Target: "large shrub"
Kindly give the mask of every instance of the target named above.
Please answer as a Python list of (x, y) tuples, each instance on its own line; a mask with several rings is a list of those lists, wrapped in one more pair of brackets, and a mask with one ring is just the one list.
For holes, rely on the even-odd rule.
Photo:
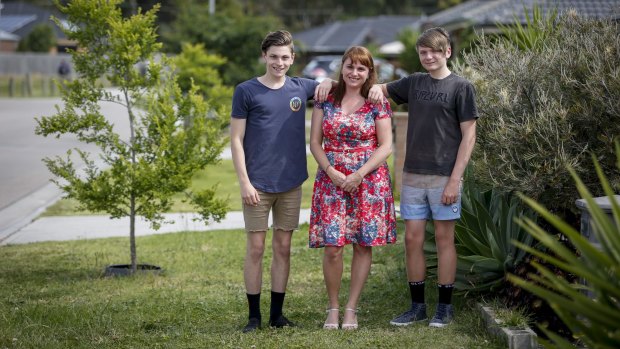
[[(577, 254), (567, 247), (552, 234), (550, 234), (529, 218), (522, 219), (518, 222), (535, 238), (554, 254), (545, 253), (517, 242), (518, 246), (556, 267), (573, 274), (583, 281), (582, 285), (559, 277), (548, 267), (540, 263), (533, 264), (540, 274), (530, 276), (532, 281), (509, 275), (509, 280), (546, 300), (578, 339), (589, 348), (620, 348), (620, 302), (620, 203), (594, 155), (593, 162), (600, 182), (599, 186), (611, 203), (611, 219), (596, 203), (592, 195), (573, 170), (569, 169), (580, 195), (586, 200), (593, 230), (600, 245), (596, 246), (575, 229), (533, 200), (526, 198), (526, 202), (559, 231), (577, 248)], [(566, 348), (575, 348), (568, 340), (550, 331), (546, 326), (542, 326), (543, 331), (549, 336), (551, 343), (545, 343), (547, 347)], [(617, 165), (616, 171), (620, 170), (620, 143), (616, 143)]]
[(508, 190), (517, 190), (540, 202), (552, 211), (564, 215), (575, 209), (574, 202), (579, 196), (573, 185), (566, 166), (570, 165), (594, 195), (602, 194), (588, 153), (595, 153), (604, 171), (608, 173), (612, 187), (620, 189), (620, 173), (614, 171), (613, 140), (620, 135), (620, 40), (618, 25), (612, 21), (583, 19), (571, 11), (558, 18), (555, 23), (540, 18), (535, 24), (548, 34), (541, 45), (530, 49), (521, 47), (506, 38), (482, 36), (476, 50), (464, 55), (464, 64), (456, 64), (454, 70), (472, 80), (477, 90), (477, 100), (481, 118), (478, 123), (478, 148), (474, 153), (473, 162), (477, 178), (490, 185)]
[(48, 52), (55, 46), (57, 42), (56, 37), (54, 30), (50, 25), (46, 24), (37, 24), (32, 30), (29, 34), (28, 34), (19, 42), (17, 50), (21, 52), (40, 52), (44, 53)]

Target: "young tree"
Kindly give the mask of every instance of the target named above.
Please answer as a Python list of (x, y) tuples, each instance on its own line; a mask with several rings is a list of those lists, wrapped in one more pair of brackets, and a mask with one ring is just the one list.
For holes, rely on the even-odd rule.
[[(95, 144), (100, 150), (99, 157), (104, 166), (97, 165), (91, 155), (79, 149), (74, 149), (85, 164), (85, 171), (78, 171), (70, 149), (66, 157), (46, 158), (45, 162), (52, 173), (58, 177), (55, 181), (69, 198), (75, 198), (84, 209), (108, 212), (112, 218), (129, 217), (131, 264), (133, 272), (137, 269), (135, 234), (135, 219), (140, 215), (150, 222), (155, 229), (159, 228), (163, 218), (162, 213), (171, 208), (171, 195), (188, 189), (193, 174), (207, 165), (217, 162), (225, 141), (221, 131), (226, 123), (223, 114), (207, 113), (207, 105), (194, 86), (184, 94), (176, 82), (175, 70), (168, 59), (159, 53), (160, 48), (154, 28), (156, 7), (145, 13), (138, 12), (129, 18), (123, 19), (119, 5), (123, 0), (74, 0), (66, 5), (56, 4), (66, 16), (72, 27), (65, 32), (68, 37), (77, 41), (79, 49), (71, 53), (78, 78), (62, 88), (64, 107), (57, 107), (57, 114), (39, 118), (36, 133), (43, 136), (73, 134), (82, 142)], [(103, 101), (118, 103), (126, 108), (130, 129), (129, 140), (123, 139), (101, 113), (99, 103)], [(219, 221), (225, 214), (226, 204), (214, 198), (214, 189), (209, 189), (189, 196), (191, 201), (197, 205), (203, 218)], [(120, 98), (105, 90), (100, 82), (102, 76), (119, 88)], [(145, 71), (135, 68), (142, 62), (149, 62)]]

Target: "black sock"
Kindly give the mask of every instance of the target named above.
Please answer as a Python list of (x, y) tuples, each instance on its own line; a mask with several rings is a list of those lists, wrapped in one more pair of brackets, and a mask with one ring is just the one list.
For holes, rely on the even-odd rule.
[(425, 280), (414, 282), (409, 282), (409, 286), (411, 298), (412, 303), (424, 303), (425, 301), (425, 296), (424, 292), (425, 288)]
[(272, 320), (276, 320), (282, 313), (283, 304), (285, 296), (285, 295), (284, 291), (283, 293), (272, 291), (271, 292), (271, 296), (270, 317), (270, 321)]
[(439, 303), (446, 304), (451, 304), (452, 292), (454, 288), (454, 284), (445, 284), (447, 285), (438, 284)]
[(247, 296), (249, 307), (249, 318), (256, 318), (260, 320), (261, 319), (260, 306), (260, 293), (256, 294), (246, 294)]

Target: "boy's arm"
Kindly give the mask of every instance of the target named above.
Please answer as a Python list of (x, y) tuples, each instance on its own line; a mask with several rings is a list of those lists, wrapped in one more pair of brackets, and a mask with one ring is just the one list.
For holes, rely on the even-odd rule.
[(246, 119), (236, 118), (231, 118), (230, 133), (230, 139), (232, 156), (233, 162), (239, 182), (242, 200), (244, 204), (252, 205), (256, 205), (260, 200), (258, 193), (250, 182), (245, 161), (245, 154), (243, 146), (243, 140), (245, 135), (246, 125)]
[(382, 102), (384, 97), (389, 99), (389, 95), (388, 93), (386, 84), (374, 84), (370, 89), (368, 95), (368, 100), (374, 104), (378, 104)]
[(451, 175), (442, 195), (442, 203), (448, 205), (456, 202), (459, 194), (459, 190), (460, 182), (471, 156), (475, 144), (476, 134), (476, 119), (465, 121), (460, 123), (460, 127), (462, 135), (462, 139), (460, 143), (455, 164)]

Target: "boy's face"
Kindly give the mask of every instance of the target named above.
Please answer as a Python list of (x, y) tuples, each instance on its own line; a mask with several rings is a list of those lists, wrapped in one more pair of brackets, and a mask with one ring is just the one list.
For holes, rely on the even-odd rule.
[(281, 78), (286, 74), (294, 60), (294, 53), (291, 52), (291, 48), (288, 46), (272, 46), (262, 55), (266, 65), (266, 72), (267, 74), (277, 78)]
[(441, 70), (447, 68), (447, 61), (451, 54), (451, 49), (449, 46), (444, 53), (440, 50), (435, 50), (431, 48), (423, 46), (418, 46), (418, 52), (421, 64), (429, 73), (436, 72)]

